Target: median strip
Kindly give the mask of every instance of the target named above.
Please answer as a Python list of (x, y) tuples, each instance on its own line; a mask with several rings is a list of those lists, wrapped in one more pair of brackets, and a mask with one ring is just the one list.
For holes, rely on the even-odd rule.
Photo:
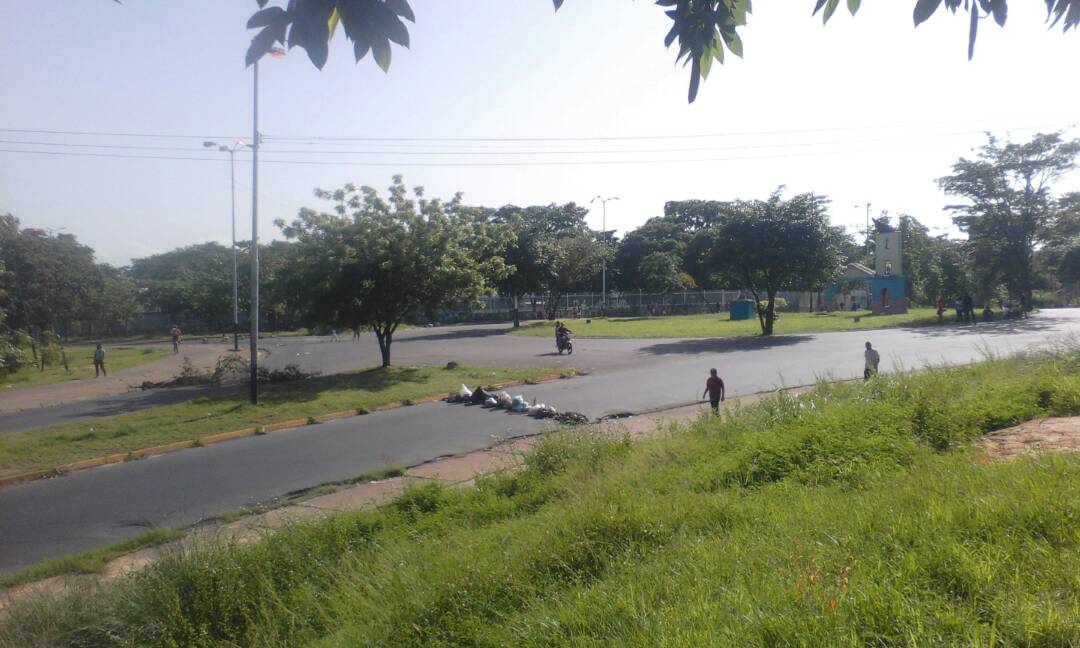
[[(445, 398), (446, 390), (441, 392), (377, 405), (370, 408), (358, 408), (331, 412), (315, 416), (278, 421), (259, 426), (246, 426), (242, 428), (127, 451), (112, 453), (42, 469), (24, 472), (0, 477), (0, 487), (46, 478), (62, 476), (67, 473), (166, 454), (195, 447), (200, 447), (255, 435), (303, 427), (315, 422), (322, 423), (364, 415), (368, 412), (388, 411), (405, 406), (438, 401)], [(495, 383), (491, 387), (501, 389), (567, 378), (575, 375), (572, 371), (568, 373), (552, 374)]]

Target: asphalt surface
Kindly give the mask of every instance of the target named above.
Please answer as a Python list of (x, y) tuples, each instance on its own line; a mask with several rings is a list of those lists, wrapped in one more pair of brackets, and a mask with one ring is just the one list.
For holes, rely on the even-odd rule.
[[(640, 345), (640, 341), (623, 341), (606, 349), (599, 349), (586, 358), (580, 355), (574, 358), (555, 353), (553, 341), (540, 338), (519, 337), (505, 338), (510, 326), (499, 324), (407, 329), (396, 334), (392, 349), (393, 362), (398, 365), (423, 364), (443, 364), (452, 360), (477, 365), (551, 365), (584, 369), (612, 369), (626, 366), (629, 361), (626, 352)], [(137, 390), (98, 399), (74, 400), (61, 405), (0, 414), (0, 437), (34, 428), (115, 415), (221, 393), (223, 389), (210, 387)], [(332, 374), (381, 364), (381, 358), (374, 335), (365, 333), (355, 342), (345, 335), (333, 343), (328, 336), (261, 338), (259, 346), (268, 355), (260, 360), (260, 365), (272, 370), (295, 364), (305, 371)], [(491, 344), (493, 340), (504, 342), (512, 339), (512, 344)]]
[[(524, 416), (445, 403), (432, 403), (198, 448), (0, 489), (0, 571), (8, 571), (55, 555), (107, 545), (151, 526), (188, 526), (242, 506), (265, 502), (288, 493), (392, 464), (412, 465), (444, 455), (490, 446), (496, 439), (537, 432), (544, 424)], [(731, 395), (754, 393), (778, 387), (808, 384), (820, 378), (843, 379), (861, 376), (863, 343), (869, 339), (881, 353), (883, 371), (945, 363), (968, 363), (989, 354), (1009, 354), (1080, 330), (1080, 310), (1060, 310), (1042, 314), (1026, 321), (962, 327), (902, 329), (753, 338), (674, 340), (576, 340), (573, 358), (562, 358), (563, 364), (590, 368), (590, 375), (512, 390), (564, 411), (580, 411), (592, 418), (621, 412), (641, 412), (695, 401), (700, 395), (709, 367), (718, 367)], [(428, 349), (427, 363), (453, 359), (482, 364), (527, 364), (551, 350), (548, 339), (495, 337), (504, 327), (472, 327), (456, 329), (424, 329), (414, 332), (413, 349)], [(370, 362), (360, 344), (347, 341), (334, 343), (306, 338), (277, 347), (270, 360), (284, 364), (289, 352), (304, 367), (350, 368)], [(395, 347), (396, 362), (420, 361), (408, 343)]]

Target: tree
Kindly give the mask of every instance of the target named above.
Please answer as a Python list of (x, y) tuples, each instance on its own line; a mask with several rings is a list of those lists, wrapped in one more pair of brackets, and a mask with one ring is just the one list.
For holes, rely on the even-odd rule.
[(546, 298), (548, 319), (556, 318), (559, 300), (574, 286), (590, 280), (601, 272), (603, 262), (611, 257), (611, 248), (594, 234), (590, 232), (563, 237), (558, 237), (540, 244), (540, 254), (544, 262), (541, 286)]
[[(564, 239), (592, 236), (585, 221), (588, 210), (573, 203), (561, 205), (553, 204), (521, 208), (513, 205), (504, 206), (495, 212), (490, 219), (492, 224), (503, 229), (506, 243), (502, 253), (506, 263), (512, 270), (499, 284), (501, 289), (516, 305), (524, 295), (542, 293), (548, 294), (549, 316), (554, 318), (554, 312), (551, 308), (551, 290), (555, 285), (555, 292), (560, 295), (578, 279), (573, 280), (563, 288), (557, 288), (559, 274), (570, 278), (578, 276), (578, 269), (571, 269), (569, 263), (559, 255), (568, 246), (559, 242)], [(513, 313), (515, 327), (519, 325), (518, 309), (514, 306)]]
[(1011, 294), (1022, 296), (1030, 305), (1033, 285), (1033, 255), (1056, 210), (1056, 203), (1050, 191), (1053, 182), (1075, 167), (1075, 160), (1080, 151), (1080, 139), (1067, 141), (1058, 133), (1036, 135), (1031, 141), (1022, 144), (1008, 143), (1002, 145), (991, 135), (975, 160), (961, 159), (953, 165), (953, 174), (939, 179), (938, 183), (946, 193), (967, 198), (968, 204), (948, 206), (956, 215), (953, 221), (969, 236), (973, 264), (984, 292), (999, 283), (1004, 284)]
[(676, 257), (670, 253), (654, 252), (644, 258), (640, 264), (639, 273), (642, 288), (647, 292), (664, 295), (683, 287), (683, 278)]
[(1066, 288), (1071, 296), (1080, 286), (1080, 192), (1073, 192), (1061, 197), (1057, 202), (1055, 213), (1046, 229), (1044, 236), (1045, 243), (1040, 253), (1041, 259), (1046, 270), (1050, 275), (1050, 284), (1057, 283)]
[(424, 198), (422, 188), (415, 188), (411, 199), (400, 176), (395, 176), (386, 201), (371, 187), (363, 187), (347, 201), (352, 214), (327, 214), (304, 208), (292, 223), (276, 222), (288, 238), (297, 240), (296, 272), (304, 277), (310, 312), (320, 323), (374, 327), (384, 366), (390, 366), (393, 335), (402, 322), (419, 312), (435, 319), (437, 310), (457, 302), (474, 302), (492, 287), (486, 279), (508, 273), (501, 257), (488, 255), (491, 245), (485, 234), (486, 224), (458, 212), (460, 194), (448, 202)]
[[(174, 316), (193, 316), (222, 330), (231, 329), (233, 306), (232, 277), (232, 250), (220, 244), (211, 242), (185, 247), (132, 261), (131, 275), (139, 289), (139, 300), (146, 307)], [(246, 294), (242, 287), (240, 295)], [(241, 272), (241, 281), (246, 281)]]
[(709, 263), (711, 271), (729, 284), (750, 292), (759, 305), (764, 297), (765, 307), (757, 309), (762, 335), (772, 335), (775, 316), (775, 300), (777, 292), (784, 290), (802, 290), (816, 288), (830, 279), (840, 270), (841, 259), (839, 253), (843, 235), (840, 229), (830, 226), (825, 209), (827, 199), (811, 193), (799, 194), (785, 201), (779, 189), (767, 199), (734, 203), (731, 215), (714, 228)]
[(10, 214), (0, 215), (0, 257), (9, 275), (6, 295), (0, 305), (7, 313), (9, 324), (13, 329), (28, 329), (33, 326), (43, 331), (50, 330), (57, 324), (79, 319), (89, 319), (93, 317), (92, 305), (98, 278), (98, 270), (92, 249), (79, 243), (71, 234), (53, 234), (37, 228), (21, 228), (19, 220)]
[(91, 307), (94, 313), (94, 319), (112, 323), (125, 322), (133, 316), (138, 308), (137, 289), (133, 280), (130, 275), (121, 270), (106, 264), (97, 264), (97, 285)]
[(617, 285), (624, 290), (634, 288), (655, 292), (647, 288), (642, 268), (645, 260), (655, 254), (665, 255), (673, 261), (677, 272), (682, 268), (682, 261), (691, 235), (676, 220), (666, 217), (653, 217), (636, 229), (627, 233), (619, 243), (613, 262)]
[[(391, 43), (409, 48), (410, 38), (405, 21), (415, 22), (415, 16), (407, 0), (290, 0), (285, 8), (267, 5), (269, 0), (256, 0), (259, 9), (247, 22), (248, 29), (261, 29), (253, 38), (245, 57), (249, 66), (269, 52), (278, 44), (303, 48), (313, 64), (321, 70), (328, 58), (328, 43), (340, 24), (348, 40), (352, 42), (355, 60), (359, 62), (370, 53), (381, 70), (388, 71), (392, 58)], [(679, 49), (675, 60), (691, 67), (688, 100), (695, 101), (701, 79), (706, 79), (714, 61), (723, 64), (726, 51), (740, 58), (744, 54), (739, 28), (745, 26), (751, 10), (751, 0), (656, 0), (672, 23), (663, 41), (667, 48), (678, 41)], [(1007, 0), (915, 0), (913, 22), (916, 27), (936, 12), (942, 4), (953, 13), (962, 8), (970, 14), (968, 58), (972, 58), (980, 19), (991, 16), (999, 26), (1004, 26), (1007, 16)], [(1080, 24), (1080, 0), (1044, 0), (1052, 26), (1060, 22), (1064, 32)], [(812, 14), (822, 13), (823, 23), (829, 22), (841, 0), (815, 0)], [(852, 16), (860, 9), (861, 0), (847, 0), (846, 5)], [(557, 11), (565, 0), (552, 0)]]

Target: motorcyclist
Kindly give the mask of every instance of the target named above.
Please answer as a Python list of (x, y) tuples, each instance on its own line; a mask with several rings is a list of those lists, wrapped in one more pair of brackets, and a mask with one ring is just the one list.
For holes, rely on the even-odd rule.
[(573, 332), (560, 321), (556, 321), (555, 330), (556, 343), (558, 345), (561, 339), (569, 340)]

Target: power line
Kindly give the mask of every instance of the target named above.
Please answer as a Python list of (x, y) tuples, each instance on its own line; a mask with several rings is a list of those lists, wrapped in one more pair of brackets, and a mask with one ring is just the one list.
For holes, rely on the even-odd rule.
[(89, 131), (30, 129), (16, 129), (0, 128), (0, 132), (29, 134), (68, 135), (85, 136), (99, 136), (145, 138), (192, 139), (212, 140), (217, 139), (242, 139), (242, 137), (217, 135), (197, 135), (127, 132)]
[[(1041, 115), (924, 122), (915, 122), (869, 125), (852, 125), (832, 127), (751, 131), (735, 131), (711, 133), (614, 136), (517, 137), (382, 137), (366, 136), (344, 137), (309, 135), (305, 136), (287, 136), (265, 135), (265, 140), (301, 142), (348, 142), (367, 141), (390, 142), (476, 142), (480, 143), (622, 141), (678, 139), (698, 139), (741, 136), (784, 135), (800, 133), (833, 132), (918, 127), (1059, 118), (1080, 118), (1076, 111)], [(242, 139), (244, 136), (139, 132), (0, 128), (0, 132), (7, 133), (84, 136), (89, 137), (115, 137), (213, 140), (211, 139)]]
[(1078, 118), (1077, 112), (1070, 112), (1027, 117), (973, 119), (930, 122), (896, 123), (892, 124), (859, 126), (822, 127), (815, 128), (759, 131), (742, 131), (696, 134), (679, 134), (657, 135), (575, 137), (366, 137), (296, 136), (265, 136), (266, 141), (350, 142), (355, 141), (392, 142), (560, 142), (583, 141), (618, 141), (674, 139), (696, 139), (739, 136), (783, 135), (799, 133), (844, 131), (978, 123), (997, 122), (1009, 119), (1014, 120), (1037, 119), (1064, 117)]
[[(270, 164), (316, 166), (393, 167), (537, 167), (560, 166), (601, 166), (717, 162), (807, 157), (882, 152), (951, 146), (955, 144), (941, 142), (914, 146), (880, 147), (827, 151), (813, 151), (765, 155), (698, 158), (641, 159), (627, 160), (597, 160), (486, 162), (424, 162), (402, 161), (387, 162), (361, 161), (328, 161), (273, 159), (262, 159), (263, 163)], [(81, 157), (157, 160), (228, 162), (224, 157), (191, 157), (60, 151), (41, 151), (0, 149), (0, 153)]]
[[(694, 147), (573, 150), (438, 150), (434, 151), (388, 150), (333, 150), (277, 149), (269, 148), (268, 153), (312, 155), (418, 155), (441, 156), (527, 156), (624, 154), (706, 152), (714, 151), (773, 149), (836, 145), (861, 144), (919, 139), (939, 139), (945, 137), (958, 137), (982, 134), (981, 130), (960, 131), (902, 135), (883, 137), (837, 140), (822, 140), (807, 142), (762, 143)], [(201, 152), (204, 148), (111, 144), (93, 144), (78, 142), (54, 142), (35, 140), (0, 140), (0, 144), (75, 148), (158, 151)], [(1068, 124), (1044, 124), (1014, 128), (1010, 130), (1030, 130), (1072, 126)]]

